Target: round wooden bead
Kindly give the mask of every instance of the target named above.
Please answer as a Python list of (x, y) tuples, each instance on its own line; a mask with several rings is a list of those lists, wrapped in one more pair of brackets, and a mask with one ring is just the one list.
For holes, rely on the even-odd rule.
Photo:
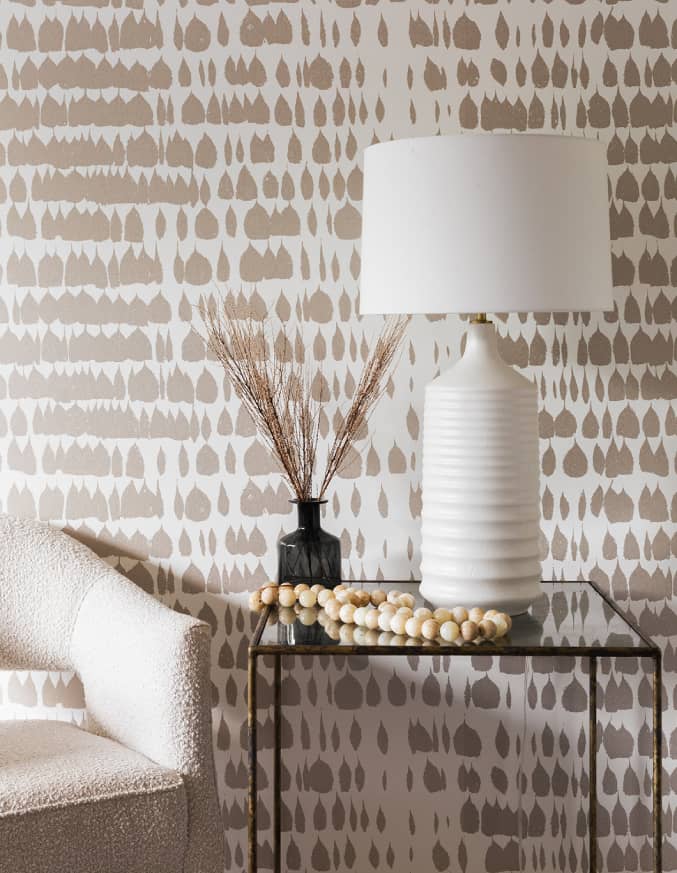
[(356, 596), (358, 601), (357, 605), (361, 607), (367, 607), (370, 603), (370, 596), (368, 591), (361, 589), (356, 592)]
[(341, 624), (337, 621), (330, 621), (325, 625), (324, 630), (331, 639), (337, 641), (339, 640)]
[(367, 609), (365, 616), (365, 626), (371, 630), (375, 630), (379, 625), (379, 618), (381, 613), (375, 607), (371, 607)]
[(309, 607), (305, 607), (301, 609), (298, 617), (299, 621), (305, 626), (311, 626), (316, 623), (317, 613), (315, 608)]
[(404, 592), (406, 593), (401, 594), (399, 600), (399, 605), (403, 607), (407, 607), (413, 610), (415, 603), (415, 596), (408, 592)]
[(291, 585), (284, 585), (280, 587), (278, 595), (278, 600), (281, 607), (292, 607), (296, 603), (297, 597)]
[(326, 588), (319, 592), (317, 600), (318, 600), (318, 604), (323, 608), (330, 599), (334, 599), (334, 595), (333, 591)]
[(356, 607), (351, 603), (345, 603), (340, 607), (339, 616), (341, 621), (348, 624), (352, 624), (354, 619), (354, 615)]
[(500, 613), (500, 616), (506, 624), (509, 632), (510, 628), (511, 630), (512, 624), (512, 620), (511, 616), (506, 613)]
[(334, 596), (337, 601), (341, 604), (350, 603), (350, 592), (346, 589), (342, 589), (344, 590), (338, 591), (334, 590)]
[(462, 624), (460, 628), (462, 637), (464, 641), (469, 642), (473, 641), (477, 636), (477, 627), (476, 623), (470, 620), (465, 620)]
[(420, 607), (414, 610), (414, 616), (424, 621), (430, 618), (432, 618), (433, 614), (429, 608), (424, 607)]
[(459, 607), (455, 607), (451, 610), (453, 619), (460, 627), (468, 618), (468, 612), (466, 608), (461, 606), (457, 606)]
[(405, 615), (406, 617), (410, 617), (413, 615), (413, 611), (410, 607), (406, 606), (401, 606), (397, 608), (397, 614)]
[(342, 605), (334, 598), (333, 598), (327, 602), (324, 608), (327, 614), (331, 620), (336, 621), (338, 620), (340, 611)]
[(417, 638), (421, 636), (421, 629), (423, 620), (415, 615), (407, 620), (405, 627), (407, 635), (414, 638)]
[(406, 633), (406, 625), (407, 621), (410, 616), (403, 614), (398, 611), (398, 612), (392, 615), (390, 622), (390, 628), (393, 633), (397, 635), (401, 635)]
[(503, 619), (499, 616), (497, 616), (491, 619), (495, 625), (496, 629), (496, 637), (499, 638), (505, 636), (508, 631), (507, 625)]
[(395, 588), (387, 593), (387, 601), (395, 605), (399, 605), (398, 602), (402, 592), (396, 589)]
[(320, 583), (316, 583), (312, 585), (311, 586), (311, 590), (315, 592), (317, 596), (321, 590), (325, 590), (323, 585)]
[(446, 622), (452, 620), (452, 614), (450, 610), (445, 608), (439, 608), (433, 611), (433, 618), (441, 624)]
[(353, 620), (355, 624), (362, 627), (366, 627), (366, 617), (367, 607), (363, 606), (360, 606), (355, 609), (353, 616)]
[(307, 583), (299, 583), (294, 586), (294, 591), (298, 597), (302, 591), (311, 589)]
[(314, 607), (317, 601), (317, 595), (312, 589), (308, 589), (301, 592), (298, 599), (301, 605), (305, 608), (309, 608)]
[(396, 614), (398, 607), (388, 602), (384, 602), (379, 605), (378, 610), (379, 612), (383, 613), (383, 612), (391, 614)]
[(497, 616), (499, 615), (499, 614), (498, 610), (494, 609), (488, 609), (484, 614), (484, 618), (488, 619), (492, 619)]
[(278, 590), (276, 586), (267, 586), (261, 593), (261, 600), (263, 604), (268, 605), (272, 605), (277, 603), (278, 595)]
[(396, 613), (384, 610), (379, 613), (378, 626), (382, 631), (386, 632), (390, 631), (392, 616)]
[(491, 619), (482, 619), (478, 625), (478, 631), (479, 635), (486, 639), (493, 639), (496, 635), (496, 626)]
[(339, 630), (339, 639), (341, 643), (349, 645), (354, 642), (354, 628), (352, 624), (341, 624)]
[(459, 626), (453, 621), (449, 620), (440, 625), (440, 635), (443, 640), (447, 642), (455, 642), (459, 636), (460, 632)]
[(336, 593), (340, 591), (342, 591), (349, 587), (346, 583), (340, 583), (337, 585), (332, 589), (334, 593)]
[(421, 632), (424, 638), (428, 640), (432, 640), (436, 639), (439, 633), (440, 627), (439, 623), (433, 618), (429, 618), (422, 623)]
[(477, 624), (484, 618), (484, 610), (478, 607), (473, 607), (475, 608), (470, 609), (468, 615), (468, 620), (469, 620)]
[(262, 592), (259, 590), (251, 592), (249, 596), (249, 606), (250, 610), (258, 612), (262, 609), (263, 605), (262, 596)]
[(386, 594), (383, 590), (379, 589), (374, 589), (370, 594), (370, 598), (371, 602), (374, 606), (378, 606), (386, 600)]

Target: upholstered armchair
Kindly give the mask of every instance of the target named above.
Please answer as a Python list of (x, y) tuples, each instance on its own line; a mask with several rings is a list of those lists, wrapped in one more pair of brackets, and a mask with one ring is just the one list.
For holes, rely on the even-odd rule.
[(210, 634), (206, 624), (168, 609), (119, 574), (78, 541), (41, 523), (0, 516), (0, 669), (74, 670), (83, 682), (87, 713), (86, 730), (64, 722), (35, 720), (0, 722), (0, 872), (14, 873), (223, 873), (223, 839), (212, 752), (209, 673)]

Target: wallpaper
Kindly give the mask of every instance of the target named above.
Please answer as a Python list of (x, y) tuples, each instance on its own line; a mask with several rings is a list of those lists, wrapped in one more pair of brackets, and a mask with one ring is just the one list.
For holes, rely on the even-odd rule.
[[(537, 381), (540, 391), (543, 578), (594, 578), (664, 647), (665, 870), (676, 870), (677, 731), (674, 634), (677, 629), (675, 343), (677, 265), (676, 12), (675, 3), (542, 0), (267, 2), (236, 0), (3, 0), (0, 10), (0, 509), (65, 526), (148, 592), (209, 622), (212, 628), (215, 747), (229, 870), (243, 870), (246, 844), (246, 643), (252, 627), (244, 593), (275, 572), (275, 539), (295, 526), (287, 489), (215, 362), (205, 356), (196, 310), (202, 296), (225, 294), (298, 330), (297, 352), (319, 362), (335, 399), (348, 399), (380, 319), (358, 319), (362, 153), (367, 144), (393, 137), (501, 131), (559, 131), (607, 142), (615, 311), (607, 314), (513, 315), (499, 322), (503, 355)], [(476, 658), (466, 667), (418, 659), (284, 664), (284, 870), (586, 870), (586, 668), (564, 661)], [(420, 457), (423, 387), (461, 351), (462, 319), (419, 317), (409, 327), (402, 358), (359, 456), (332, 489), (324, 524), (341, 536), (347, 578), (417, 578), (419, 558)], [(604, 870), (650, 868), (647, 665), (601, 665), (600, 853)], [(81, 719), (82, 690), (73, 675), (10, 673), (0, 683), (2, 716)], [(261, 860), (270, 866), (270, 833), (261, 834)], [(271, 746), (270, 717), (261, 709), (263, 743)], [(263, 825), (272, 809), (263, 768)]]

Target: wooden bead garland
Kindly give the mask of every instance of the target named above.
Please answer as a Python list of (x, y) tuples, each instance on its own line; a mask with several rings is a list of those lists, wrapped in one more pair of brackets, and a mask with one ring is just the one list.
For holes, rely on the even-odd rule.
[(440, 608), (433, 611), (426, 607), (415, 608), (415, 598), (411, 593), (394, 590), (386, 592), (378, 588), (371, 592), (341, 584), (331, 590), (318, 583), (313, 585), (284, 583), (280, 586), (272, 581), (250, 595), (249, 604), (253, 611), (261, 611), (264, 607), (279, 604), (279, 619), (287, 625), (298, 619), (306, 626), (319, 621), (331, 637), (346, 642), (356, 641), (360, 644), (385, 644), (392, 641), (392, 635), (403, 644), (422, 638), (427, 641), (442, 640), (446, 642), (478, 642), (499, 638), (508, 633), (512, 625), (512, 617), (493, 608), (485, 611), (477, 606), (469, 610), (464, 607)]

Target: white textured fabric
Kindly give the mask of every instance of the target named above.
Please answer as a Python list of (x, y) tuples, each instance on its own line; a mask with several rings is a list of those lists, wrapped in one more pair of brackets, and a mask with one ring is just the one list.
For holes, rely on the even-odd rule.
[[(168, 873), (176, 869), (188, 873), (220, 873), (223, 869), (223, 833), (218, 804), (212, 749), (209, 673), (209, 626), (190, 617), (173, 612), (136, 587), (83, 546), (65, 534), (40, 523), (0, 516), (0, 665), (7, 667), (75, 669), (83, 682), (90, 729), (179, 774), (185, 787), (188, 816), (188, 830), (182, 867), (166, 867)], [(84, 842), (97, 836), (78, 832), (71, 837)], [(124, 865), (117, 873), (127, 873)]]
[(109, 739), (95, 735), (63, 722), (33, 720), (0, 722), (0, 833), (2, 833), (2, 819), (8, 816), (28, 813), (46, 809), (121, 797), (128, 795), (151, 794), (164, 791), (178, 791), (185, 796), (183, 781), (176, 772), (157, 765), (145, 757)]

